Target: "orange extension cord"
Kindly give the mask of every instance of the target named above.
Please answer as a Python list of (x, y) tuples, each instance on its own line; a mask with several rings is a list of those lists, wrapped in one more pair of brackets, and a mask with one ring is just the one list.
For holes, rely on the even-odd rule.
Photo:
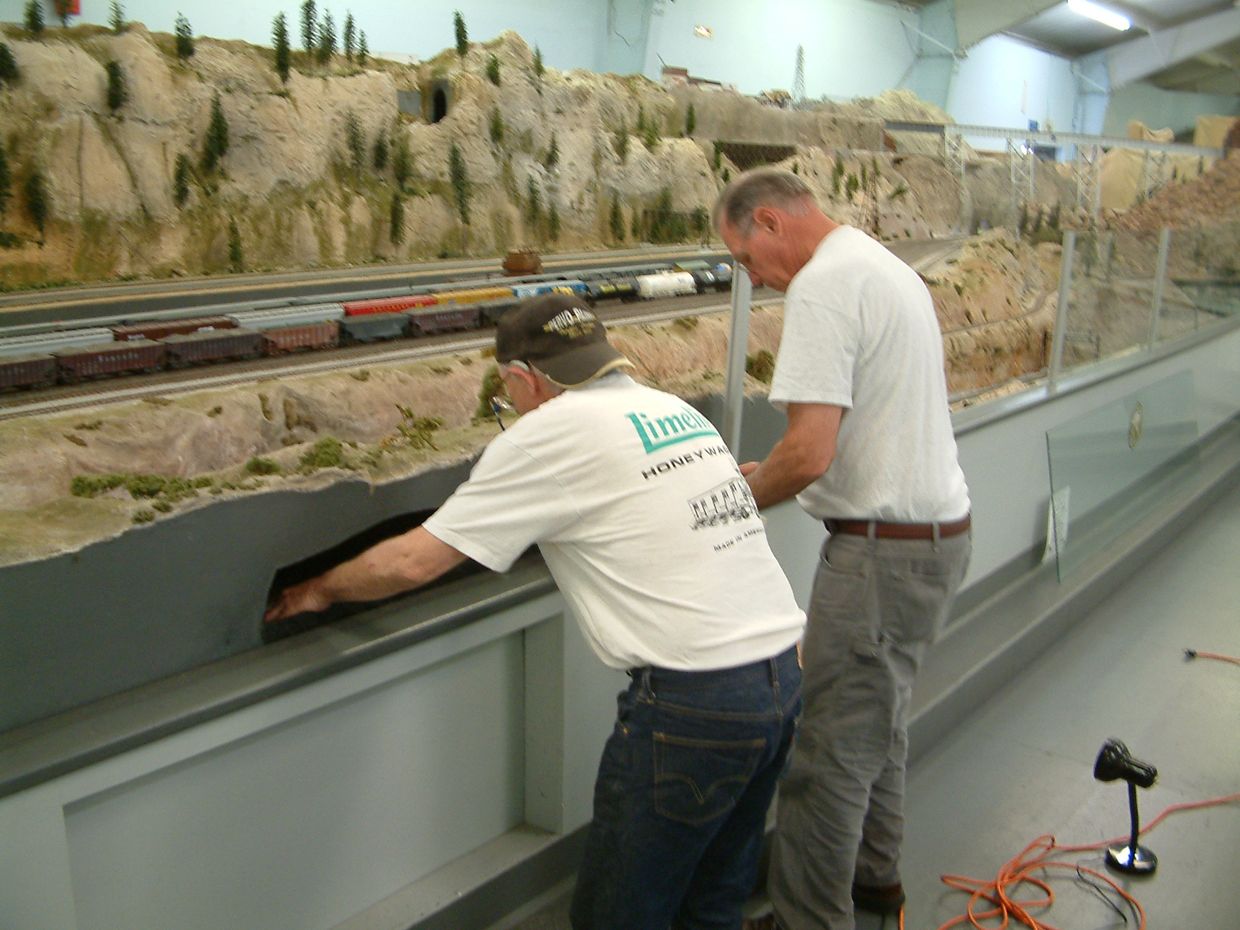
[(1192, 649), (1185, 649), (1184, 652), (1186, 660), (1198, 658), (1206, 658), (1230, 663), (1240, 665), (1240, 658), (1217, 653), (1200, 651)]
[[(1056, 868), (1067, 869), (1099, 879), (1114, 890), (1139, 916), (1138, 930), (1146, 930), (1146, 917), (1139, 901), (1103, 873), (1073, 863), (1054, 861), (1055, 857), (1073, 853), (1096, 851), (1130, 840), (1127, 836), (1092, 844), (1059, 847), (1052, 835), (1042, 835), (1001, 868), (996, 878), (988, 881), (957, 875), (944, 875), (940, 878), (948, 887), (971, 894), (966, 912), (941, 925), (937, 930), (945, 930), (968, 923), (975, 928), (983, 928), (982, 921), (999, 919), (1001, 923), (988, 925), (995, 930), (1004, 930), (1010, 922), (1035, 930), (1055, 930), (1054, 926), (1040, 921), (1029, 909), (1049, 909), (1055, 900), (1048, 879), (1034, 876), (1035, 872)], [(1170, 805), (1141, 830), (1142, 834), (1151, 831), (1170, 814), (1231, 803), (1240, 802), (1240, 793), (1203, 801)], [(1013, 895), (1026, 884), (1042, 891), (1042, 897), (1018, 900)], [(982, 901), (993, 905), (988, 910), (979, 910)], [(899, 927), (903, 930), (904, 925), (902, 912)]]
[[(991, 930), (1003, 930), (1013, 921), (1032, 930), (1056, 930), (1050, 925), (1042, 922), (1029, 912), (1031, 908), (1049, 909), (1054, 901), (1054, 894), (1047, 879), (1033, 876), (1035, 872), (1057, 868), (1074, 870), (1078, 875), (1089, 875), (1099, 879), (1115, 891), (1140, 916), (1138, 930), (1146, 930), (1146, 916), (1138, 900), (1101, 872), (1071, 863), (1054, 861), (1056, 857), (1072, 853), (1097, 851), (1130, 840), (1129, 835), (1088, 845), (1060, 846), (1050, 834), (1039, 837), (1001, 868), (995, 879), (987, 881), (960, 875), (942, 875), (940, 880), (951, 888), (971, 894), (966, 912), (941, 925), (937, 930), (949, 930), (966, 922), (982, 930), (982, 921), (1000, 919), (998, 926), (991, 924)], [(1239, 793), (1208, 800), (1170, 805), (1141, 830), (1142, 835), (1151, 831), (1168, 816), (1175, 813), (1238, 802), (1240, 797)], [(1206, 658), (1240, 665), (1240, 658), (1216, 653), (1185, 649), (1185, 659)], [(1012, 895), (1024, 884), (1042, 891), (1043, 897), (1017, 901)], [(983, 900), (993, 906), (987, 910), (977, 910)], [(900, 911), (899, 930), (904, 930), (904, 914)]]

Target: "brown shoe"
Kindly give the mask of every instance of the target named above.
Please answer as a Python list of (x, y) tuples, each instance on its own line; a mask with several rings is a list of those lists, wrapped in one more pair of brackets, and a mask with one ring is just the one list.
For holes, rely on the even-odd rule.
[(854, 882), (852, 889), (852, 897), (854, 905), (857, 909), (880, 915), (899, 915), (905, 900), (905, 895), (900, 883), (884, 886), (872, 886)]

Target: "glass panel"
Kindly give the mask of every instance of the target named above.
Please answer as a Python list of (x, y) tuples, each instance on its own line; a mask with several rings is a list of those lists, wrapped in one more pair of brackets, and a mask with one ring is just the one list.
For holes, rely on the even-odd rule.
[(1175, 231), (1169, 252), (1168, 275), (1164, 296), (1163, 314), (1167, 319), (1165, 326), (1160, 319), (1158, 335), (1159, 340), (1174, 338), (1185, 331), (1209, 327), (1214, 322), (1240, 314), (1240, 222)]
[(1158, 250), (1159, 233), (1108, 230), (1078, 233), (1064, 340), (1062, 370), (1066, 371), (1139, 348), (1148, 343)]
[(1182, 477), (1184, 469), (1195, 469), (1198, 432), (1193, 374), (1183, 371), (1047, 432), (1052, 508), (1052, 544), (1056, 550), (1059, 579), (1063, 581), (1088, 558), (1105, 549), (1137, 524), (1160, 499), (1160, 488), (1175, 475)]

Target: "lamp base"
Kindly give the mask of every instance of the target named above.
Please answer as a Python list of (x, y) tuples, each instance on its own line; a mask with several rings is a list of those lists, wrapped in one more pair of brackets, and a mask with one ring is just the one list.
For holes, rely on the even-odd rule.
[(1129, 874), (1145, 875), (1152, 874), (1157, 866), (1157, 856), (1144, 846), (1136, 846), (1122, 845), (1109, 847), (1105, 858), (1107, 866), (1115, 870)]

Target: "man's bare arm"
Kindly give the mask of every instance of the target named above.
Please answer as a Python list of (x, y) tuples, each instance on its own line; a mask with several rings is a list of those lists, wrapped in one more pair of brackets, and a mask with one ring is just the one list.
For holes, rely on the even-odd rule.
[(827, 471), (834, 458), (839, 427), (844, 411), (838, 405), (791, 403), (787, 407), (788, 424), (783, 436), (761, 463), (746, 463), (742, 468), (759, 507), (765, 508), (794, 496)]
[(267, 623), (305, 612), (320, 612), (337, 602), (377, 600), (422, 586), (450, 570), (466, 559), (464, 554), (443, 542), (420, 526), (411, 531), (378, 544), (352, 559), (317, 577), (284, 590), (263, 616)]

